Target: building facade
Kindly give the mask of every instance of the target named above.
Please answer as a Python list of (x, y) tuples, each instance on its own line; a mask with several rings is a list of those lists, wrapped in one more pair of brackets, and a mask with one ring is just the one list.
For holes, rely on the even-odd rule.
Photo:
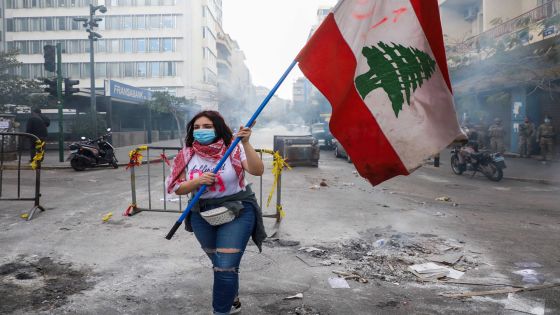
[[(448, 60), (457, 109), (460, 119), (469, 119), (471, 123), (487, 128), (494, 118), (501, 118), (507, 130), (506, 143), (507, 151), (518, 152), (518, 133), (520, 125), (526, 117), (538, 126), (546, 116), (551, 117), (556, 129), (560, 128), (560, 65), (556, 57), (560, 52), (556, 44), (560, 36), (560, 0), (512, 0), (507, 2), (498, 0), (440, 0), (440, 10)], [(538, 151), (538, 146), (534, 143), (533, 147)]]
[(81, 90), (90, 90), (89, 42), (85, 28), (79, 23), (72, 20), (76, 17), (89, 17), (89, 4), (104, 5), (108, 8), (106, 14), (96, 13), (102, 19), (97, 30), (103, 37), (95, 42), (95, 65), (96, 87), (103, 87), (105, 79), (113, 79), (134, 86), (157, 91), (168, 91), (172, 94), (192, 99), (203, 108), (217, 109), (218, 101), (217, 95), (218, 79), (216, 40), (222, 21), (222, 0), (217, 0), (46, 0), (3, 0), (5, 7), (2, 13), (0, 49), (20, 51), (19, 60), (23, 63), (16, 73), (26, 78), (40, 78), (54, 75), (43, 70), (43, 45), (61, 43), (63, 48), (63, 76), (79, 79)]

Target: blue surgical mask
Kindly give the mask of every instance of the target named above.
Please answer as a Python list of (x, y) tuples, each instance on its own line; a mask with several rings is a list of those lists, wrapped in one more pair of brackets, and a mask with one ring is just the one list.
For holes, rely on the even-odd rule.
[(203, 145), (206, 145), (211, 143), (215, 140), (216, 136), (215, 131), (214, 129), (197, 129), (193, 131), (193, 134), (194, 140)]

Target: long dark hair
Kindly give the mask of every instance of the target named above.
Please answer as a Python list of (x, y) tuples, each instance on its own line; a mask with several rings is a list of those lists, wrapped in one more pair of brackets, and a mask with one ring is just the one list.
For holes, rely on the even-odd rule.
[(199, 113), (192, 118), (189, 122), (186, 127), (187, 133), (185, 140), (185, 147), (192, 147), (194, 140), (193, 134), (195, 121), (201, 117), (205, 117), (211, 120), (214, 126), (216, 137), (215, 142), (222, 138), (225, 144), (228, 148), (232, 141), (233, 135), (232, 131), (226, 124), (224, 119), (219, 112), (210, 110), (199, 112)]

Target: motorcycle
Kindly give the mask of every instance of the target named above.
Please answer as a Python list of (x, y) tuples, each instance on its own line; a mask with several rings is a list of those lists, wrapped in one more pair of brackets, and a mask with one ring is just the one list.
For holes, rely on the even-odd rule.
[(462, 147), (455, 147), (451, 152), (451, 167), (453, 172), (457, 175), (461, 175), (466, 171), (473, 171), (471, 178), (478, 172), (482, 173), (489, 179), (496, 182), (500, 181), (503, 177), (503, 171), (506, 167), (504, 156), (500, 153), (490, 153), (487, 151), (478, 152), (473, 150), (464, 152), (464, 159), (465, 163), (461, 164), (459, 157), (460, 152), (465, 149)]
[(118, 161), (114, 154), (114, 147), (108, 142), (108, 138), (111, 134), (111, 130), (109, 127), (106, 134), (96, 139), (86, 139), (85, 137), (81, 137), (82, 141), (69, 144), (70, 154), (67, 159), (67, 162), (69, 160), (72, 168), (77, 171), (83, 171), (83, 170), (105, 164), (109, 165), (116, 169), (118, 166)]

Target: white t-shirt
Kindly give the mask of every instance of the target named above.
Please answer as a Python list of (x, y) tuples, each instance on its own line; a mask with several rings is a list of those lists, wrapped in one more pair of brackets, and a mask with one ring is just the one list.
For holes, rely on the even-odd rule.
[[(228, 158), (223, 165), (221, 170), (217, 173), (216, 182), (215, 184), (207, 188), (200, 198), (204, 199), (217, 198), (232, 195), (242, 191), (242, 190), (239, 184), (239, 179), (231, 162), (231, 158)], [(186, 168), (186, 180), (192, 180), (198, 178), (204, 173), (208, 172), (212, 172), (218, 163), (203, 158), (195, 153), (189, 162)], [(241, 161), (246, 161), (246, 155), (242, 145), (238, 144), (241, 150)]]

